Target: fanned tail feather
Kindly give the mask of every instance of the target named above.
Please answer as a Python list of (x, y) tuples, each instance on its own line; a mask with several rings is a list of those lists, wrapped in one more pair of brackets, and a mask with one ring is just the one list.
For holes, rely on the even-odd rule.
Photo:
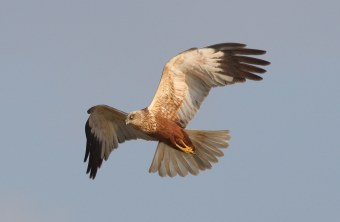
[(195, 147), (195, 154), (191, 154), (185, 153), (173, 148), (162, 142), (159, 142), (151, 165), (149, 171), (151, 173), (158, 172), (161, 177), (168, 176), (173, 177), (177, 175), (184, 177), (189, 173), (196, 176), (199, 172), (212, 167), (212, 163), (218, 162), (218, 157), (222, 157), (224, 155), (221, 148), (227, 148), (229, 145), (229, 140), (230, 138), (229, 131), (225, 130), (216, 131), (194, 130), (185, 130)]

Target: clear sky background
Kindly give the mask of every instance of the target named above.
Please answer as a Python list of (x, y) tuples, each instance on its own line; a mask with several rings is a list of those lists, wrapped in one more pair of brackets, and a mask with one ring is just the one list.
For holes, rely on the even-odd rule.
[[(270, 222), (303, 221), (340, 221), (340, 145), (339, 138), (340, 116), (340, 43), (340, 1), (172, 1), (120, 1), (82, 1), (78, 0), (38, 1), (0, 0), (0, 124), (1, 151), (0, 158), (0, 222), (115, 221), (197, 221)], [(103, 165), (93, 182), (85, 173), (87, 165), (83, 161), (86, 140), (84, 130), (88, 107), (99, 104), (107, 104), (127, 112), (146, 107), (153, 97), (164, 65), (173, 55), (192, 47), (200, 47), (222, 42), (242, 42), (253, 48), (264, 49), (269, 52), (262, 58), (272, 62), (262, 82), (247, 82), (213, 90), (189, 127), (199, 129), (230, 129), (232, 137), (230, 147), (212, 170), (202, 172), (197, 176), (163, 178), (147, 172), (156, 147), (156, 142), (134, 141), (121, 144)]]

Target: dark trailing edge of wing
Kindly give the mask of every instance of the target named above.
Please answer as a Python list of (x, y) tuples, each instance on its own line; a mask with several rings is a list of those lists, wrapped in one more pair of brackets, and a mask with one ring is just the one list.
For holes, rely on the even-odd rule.
[(96, 177), (97, 171), (100, 168), (103, 161), (101, 157), (101, 144), (94, 134), (92, 134), (91, 129), (89, 125), (89, 120), (87, 120), (85, 127), (85, 131), (87, 139), (86, 149), (85, 153), (84, 162), (86, 162), (88, 158), (88, 165), (86, 173), (90, 174), (90, 178), (93, 179)]
[(247, 46), (245, 44), (235, 43), (223, 43), (209, 46), (206, 48), (211, 48), (217, 51), (222, 51), (224, 54), (220, 62), (220, 66), (223, 70), (222, 73), (233, 77), (234, 78), (233, 82), (243, 82), (247, 79), (258, 81), (263, 79), (259, 76), (256, 74), (262, 74), (266, 72), (266, 70), (257, 66), (265, 66), (270, 64), (270, 62), (261, 59), (250, 57), (248, 56), (257, 55), (262, 55), (267, 52), (263, 50), (244, 48)]

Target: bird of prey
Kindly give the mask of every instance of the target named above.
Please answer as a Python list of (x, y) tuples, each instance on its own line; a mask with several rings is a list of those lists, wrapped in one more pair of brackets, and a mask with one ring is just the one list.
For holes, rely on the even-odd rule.
[(269, 65), (267, 61), (252, 57), (256, 55), (263, 55), (267, 51), (247, 48), (245, 44), (235, 43), (222, 43), (200, 48), (192, 48), (181, 53), (174, 57), (165, 65), (157, 91), (150, 105), (143, 109), (127, 113), (105, 105), (98, 105), (88, 109), (89, 117), (85, 126), (87, 141), (84, 162), (88, 161), (87, 172), (92, 179), (96, 178), (97, 171), (102, 165), (103, 160), (107, 160), (112, 150), (117, 148), (119, 144), (129, 140), (140, 139), (159, 142), (150, 167), (149, 172), (158, 172), (161, 177), (168, 176), (173, 177), (177, 175), (184, 177), (189, 174), (196, 175), (201, 171), (212, 168), (212, 163), (216, 163), (219, 157), (224, 155), (221, 148), (228, 148), (230, 138), (228, 130), (211, 131), (186, 129), (187, 125), (199, 109), (212, 87), (223, 86), (246, 81), (246, 79), (258, 81), (262, 79), (258, 74), (266, 73), (265, 69), (258, 67)]

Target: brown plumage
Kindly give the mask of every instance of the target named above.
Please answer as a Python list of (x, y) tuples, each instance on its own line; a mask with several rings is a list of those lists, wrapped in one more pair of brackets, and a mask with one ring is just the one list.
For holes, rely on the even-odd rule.
[(210, 169), (213, 163), (218, 161), (217, 157), (221, 157), (224, 153), (219, 149), (228, 147), (229, 131), (225, 130), (217, 131), (189, 130), (185, 128), (196, 113), (212, 87), (221, 86), (246, 81), (246, 79), (255, 80), (262, 80), (259, 75), (266, 71), (258, 66), (270, 65), (270, 62), (249, 56), (266, 54), (264, 50), (248, 49), (245, 44), (233, 43), (224, 43), (201, 48), (193, 48), (183, 52), (171, 59), (164, 68), (161, 80), (153, 100), (148, 107), (128, 114), (105, 105), (94, 106), (88, 111), (90, 115), (85, 128), (87, 140), (85, 162), (89, 159), (87, 173), (90, 173), (90, 178), (95, 178), (98, 169), (102, 163), (103, 159), (107, 160), (111, 151), (127, 140), (139, 139), (159, 141), (154, 158), (148, 172), (158, 172), (160, 176), (185, 176), (189, 173), (195, 175), (201, 170)]
[(161, 142), (163, 142), (175, 149), (180, 150), (182, 150), (180, 148), (175, 145), (177, 144), (180, 146), (184, 146), (186, 145), (192, 148), (192, 152), (194, 152), (195, 148), (187, 133), (184, 130), (179, 124), (171, 120), (165, 118), (159, 115), (157, 115), (155, 121), (158, 123), (155, 132), (154, 132), (147, 134), (157, 139)]

